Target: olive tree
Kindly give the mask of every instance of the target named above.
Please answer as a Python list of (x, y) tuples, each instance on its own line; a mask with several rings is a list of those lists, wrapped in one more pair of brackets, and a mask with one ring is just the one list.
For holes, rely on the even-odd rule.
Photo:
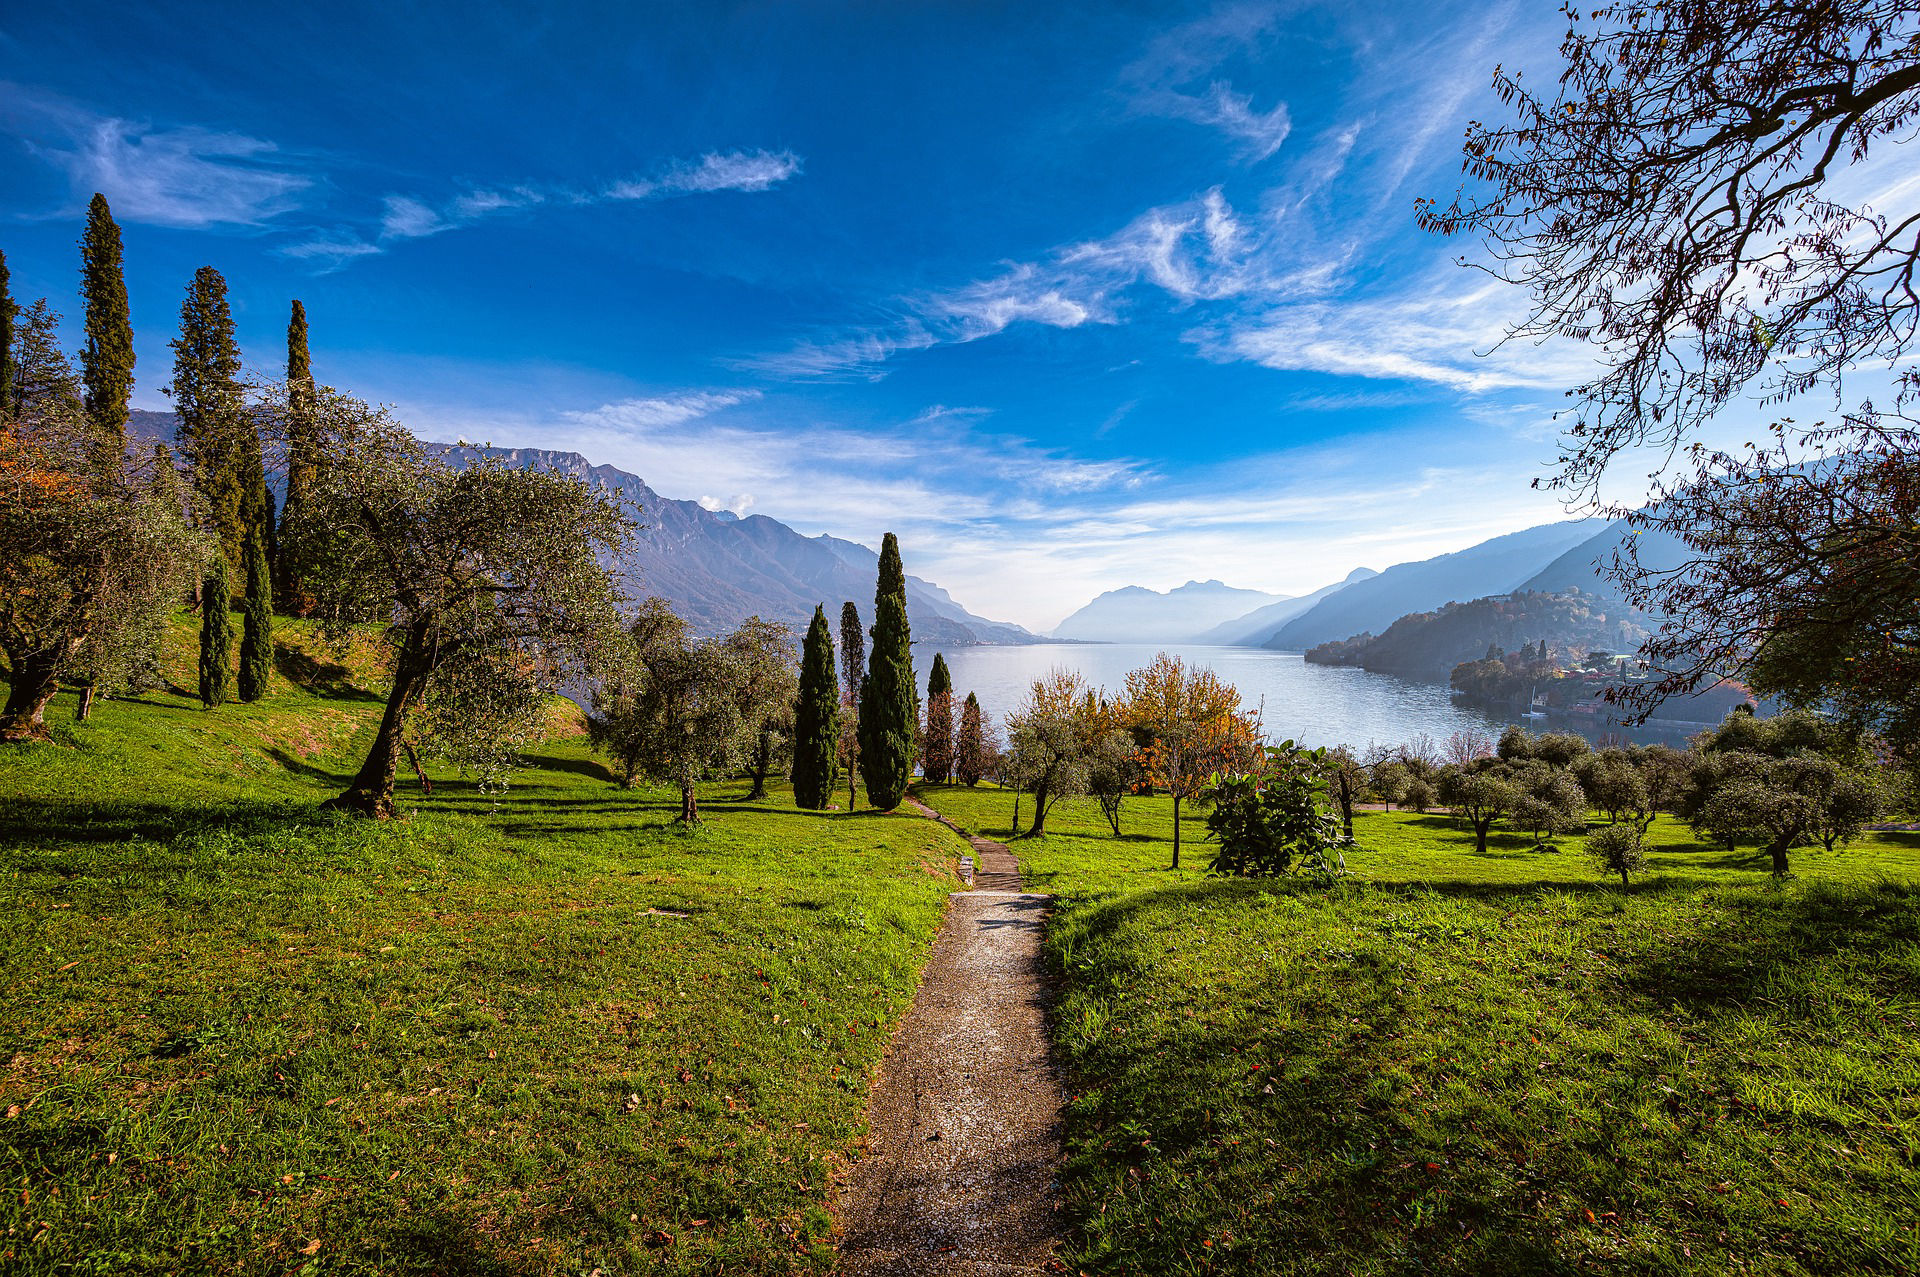
[(80, 677), (95, 687), (109, 687), (152, 665), (170, 608), (187, 592), (213, 547), (190, 527), (164, 448), (140, 462), (102, 453), (79, 401), (77, 381), (56, 345), (43, 306), (26, 314), (28, 340), (15, 341), (23, 391), (0, 409), (0, 649), (7, 661), (8, 690), (0, 718), (0, 740), (20, 740), (45, 736), (44, 710), (65, 679)]
[(750, 759), (764, 724), (792, 700), (793, 650), (787, 627), (751, 618), (729, 636), (698, 640), (664, 600), (652, 597), (643, 604), (630, 625), (631, 648), (627, 661), (595, 690), (589, 723), (592, 740), (615, 760), (622, 785), (630, 786), (640, 777), (678, 789), (682, 824), (700, 822), (696, 785), (703, 780), (733, 772)]
[[(345, 790), (326, 805), (374, 817), (392, 816), (396, 765), (407, 744), (410, 719), (425, 700), (504, 674), (515, 680), (501, 692), (523, 708), (538, 702), (567, 682), (602, 670), (621, 642), (617, 589), (606, 565), (626, 544), (635, 524), (624, 511), (582, 482), (553, 472), (513, 469), (495, 460), (457, 469), (428, 449), (384, 411), (324, 388), (309, 403), (307, 425), (328, 458), (285, 529), (281, 553), (291, 554), (328, 635), (341, 639), (356, 622), (381, 624), (392, 660), (385, 710), (362, 765)], [(440, 735), (518, 726), (525, 718), (496, 703), (476, 719), (454, 713), (438, 726)]]

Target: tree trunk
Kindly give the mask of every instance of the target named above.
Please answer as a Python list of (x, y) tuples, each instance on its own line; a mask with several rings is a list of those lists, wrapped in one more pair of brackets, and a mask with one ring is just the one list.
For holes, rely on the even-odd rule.
[(395, 816), (393, 793), (406, 720), (421, 694), (433, 668), (434, 656), (428, 642), (428, 631), (424, 623), (418, 623), (411, 629), (396, 665), (393, 683), (377, 734), (362, 767), (346, 790), (322, 805), (323, 809), (349, 811), (377, 819)]
[(847, 773), (848, 783), (849, 801), (847, 809), (849, 813), (855, 811), (856, 797), (857, 766), (850, 764)]
[(771, 766), (772, 750), (772, 734), (763, 728), (758, 738), (753, 769), (753, 785), (747, 797), (748, 801), (766, 798), (766, 779)]
[(1017, 836), (1019, 832), (1019, 814), (1022, 790), (1016, 786), (1015, 791), (1015, 801), (1010, 828), (1013, 836)]
[(75, 722), (84, 722), (88, 720), (93, 709), (97, 687), (90, 681), (80, 688), (75, 711)]
[(432, 784), (423, 767), (416, 748), (410, 740), (404, 743), (405, 755), (425, 795), (431, 796), (433, 789)]
[(679, 819), (681, 823), (691, 825), (700, 821), (700, 817), (694, 788), (690, 785), (681, 785), (681, 811)]
[(1345, 835), (1350, 843), (1353, 839), (1353, 795), (1347, 783), (1343, 779), (1340, 798)]
[(1485, 820), (1472, 819), (1476, 834), (1476, 851), (1482, 854), (1487, 852), (1488, 836), (1493, 817), (1489, 816)]
[(1172, 793), (1173, 811), (1173, 837), (1172, 860), (1171, 868), (1177, 870), (1180, 866), (1180, 850), (1181, 846), (1180, 837), (1180, 796), (1176, 790)]
[(11, 654), (11, 680), (4, 709), (0, 711), (0, 741), (18, 741), (44, 738), (47, 734), (43, 714), (46, 706), (58, 690), (57, 661), (54, 652), (42, 651), (19, 655)]
[(1629, 886), (1629, 874), (1627, 869), (1623, 868), (1619, 872), (1622, 880), (1623, 890)]
[(1783, 838), (1775, 841), (1768, 846), (1771, 859), (1771, 871), (1773, 875), (1783, 877), (1789, 873), (1787, 840)]
[(1048, 805), (1048, 787), (1043, 784), (1036, 787), (1035, 796), (1035, 811), (1032, 822), (1027, 832), (1028, 837), (1042, 836), (1045, 832), (1045, 822)]

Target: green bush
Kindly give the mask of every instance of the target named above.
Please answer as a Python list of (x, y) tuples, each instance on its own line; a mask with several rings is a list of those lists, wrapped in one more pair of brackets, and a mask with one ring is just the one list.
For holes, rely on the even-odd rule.
[(1296, 867), (1330, 873), (1343, 869), (1338, 849), (1345, 842), (1339, 817), (1330, 809), (1326, 749), (1302, 750), (1289, 741), (1268, 750), (1266, 766), (1259, 774), (1216, 779), (1202, 797), (1213, 805), (1206, 824), (1220, 846), (1209, 867), (1212, 874), (1234, 876), (1268, 876), (1284, 874)]
[(1588, 854), (1602, 872), (1619, 874), (1623, 885), (1628, 885), (1630, 873), (1642, 870), (1647, 865), (1643, 831), (1636, 822), (1624, 822), (1603, 827), (1590, 835), (1587, 841)]

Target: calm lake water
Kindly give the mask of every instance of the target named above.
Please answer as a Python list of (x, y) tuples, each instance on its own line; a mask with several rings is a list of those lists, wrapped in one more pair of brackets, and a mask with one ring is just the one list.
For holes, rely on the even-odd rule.
[[(1273, 740), (1290, 738), (1308, 746), (1346, 744), (1362, 750), (1370, 743), (1397, 744), (1425, 732), (1440, 744), (1458, 730), (1473, 729), (1496, 737), (1513, 719), (1457, 705), (1446, 686), (1406, 681), (1354, 668), (1311, 666), (1299, 654), (1220, 646), (1131, 644), (1042, 644), (1021, 646), (975, 646), (943, 651), (954, 681), (956, 704), (970, 691), (978, 696), (987, 720), (998, 733), (1008, 712), (1020, 705), (1031, 682), (1057, 666), (1076, 670), (1093, 685), (1120, 690), (1128, 671), (1147, 664), (1163, 649), (1194, 666), (1210, 666), (1220, 678), (1236, 687), (1248, 708), (1264, 705), (1264, 722)], [(922, 689), (936, 649), (932, 644), (914, 644), (914, 662)], [(1638, 740), (1666, 739), (1664, 732), (1631, 733)], [(1548, 723), (1526, 724), (1535, 730), (1549, 730)]]

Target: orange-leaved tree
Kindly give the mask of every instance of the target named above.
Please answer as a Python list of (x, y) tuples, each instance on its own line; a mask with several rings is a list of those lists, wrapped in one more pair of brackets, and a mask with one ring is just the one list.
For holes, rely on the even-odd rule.
[(1180, 804), (1198, 796), (1214, 773), (1233, 774), (1250, 770), (1259, 762), (1262, 731), (1258, 714), (1242, 709), (1238, 692), (1207, 667), (1189, 667), (1180, 659), (1161, 651), (1149, 665), (1128, 673), (1126, 688), (1129, 725), (1142, 742), (1142, 761), (1150, 785), (1171, 795), (1174, 809), (1173, 868), (1179, 868), (1180, 846)]

